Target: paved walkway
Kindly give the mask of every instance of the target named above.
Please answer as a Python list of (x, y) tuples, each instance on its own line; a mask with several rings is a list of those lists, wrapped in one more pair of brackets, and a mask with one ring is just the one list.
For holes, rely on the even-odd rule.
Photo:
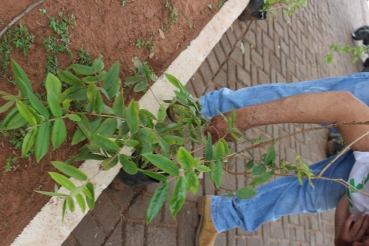
[[(209, 91), (222, 87), (234, 89), (268, 83), (283, 82), (294, 82), (347, 74), (357, 72), (363, 68), (361, 63), (352, 64), (352, 55), (334, 55), (333, 65), (325, 65), (321, 62), (325, 54), (330, 53), (329, 47), (333, 42), (353, 44), (350, 34), (353, 29), (365, 24), (369, 24), (369, 20), (365, 19), (369, 12), (365, 0), (348, 1), (344, 0), (310, 0), (307, 8), (290, 17), (277, 13), (278, 21), (260, 21), (249, 23), (235, 21), (193, 77), (187, 87), (192, 93), (198, 97)], [(91, 246), (104, 245), (147, 246), (194, 246), (195, 231), (198, 221), (196, 206), (197, 197), (189, 193), (184, 207), (178, 214), (176, 222), (171, 218), (168, 203), (151, 225), (145, 225), (145, 209), (156, 185), (150, 185), (146, 187), (117, 191), (109, 188), (99, 197), (95, 210), (87, 214), (62, 246), (81, 245)], [(334, 229), (334, 211), (313, 215), (308, 214), (285, 217), (276, 221), (267, 223), (254, 233), (246, 233), (239, 229), (234, 229), (220, 235), (216, 242), (216, 246), (237, 246), (246, 245), (250, 246), (319, 245), (333, 245)], [(327, 132), (324, 130), (302, 134), (282, 141), (275, 146), (280, 158), (293, 163), (296, 154), (300, 154), (307, 163), (311, 164), (325, 157), (324, 149)], [(255, 128), (247, 132), (247, 137), (265, 139), (297, 131), (310, 125), (294, 124), (280, 124)], [(206, 176), (198, 195), (221, 194), (244, 186), (249, 181), (242, 177), (226, 176), (221, 188), (217, 191)], [(244, 163), (236, 163), (235, 170), (243, 171)], [(245, 48), (244, 54), (239, 50), (242, 42)], [(258, 150), (253, 153), (258, 156), (264, 150)]]

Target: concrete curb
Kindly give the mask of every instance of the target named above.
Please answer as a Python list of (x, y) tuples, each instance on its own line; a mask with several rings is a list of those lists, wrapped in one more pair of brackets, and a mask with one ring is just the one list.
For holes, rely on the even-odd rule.
[[(165, 72), (174, 75), (185, 85), (221, 38), (224, 33), (232, 24), (249, 2), (249, 0), (228, 0), (221, 9), (204, 28), (196, 39), (192, 41), (189, 47), (178, 56)], [(66, 213), (63, 224), (61, 221), (61, 216), (62, 202), (56, 198), (53, 197), (32, 220), (15, 240), (11, 245), (13, 246), (56, 245), (61, 245), (64, 241), (83, 218), (86, 213), (82, 213), (79, 208), (73, 213)], [(156, 114), (160, 106), (159, 102), (166, 99), (171, 99), (174, 95), (173, 91), (175, 87), (167, 81), (163, 74), (145, 95), (139, 100), (140, 106)], [(99, 171), (100, 161), (86, 161), (81, 165), (80, 169), (88, 175), (89, 179), (94, 185), (96, 199), (111, 182), (120, 170), (120, 166), (118, 165), (108, 171)], [(122, 150), (123, 153), (130, 154), (129, 148)], [(60, 189), (59, 193), (65, 193), (66, 189)], [(71, 179), (77, 186), (79, 181)]]

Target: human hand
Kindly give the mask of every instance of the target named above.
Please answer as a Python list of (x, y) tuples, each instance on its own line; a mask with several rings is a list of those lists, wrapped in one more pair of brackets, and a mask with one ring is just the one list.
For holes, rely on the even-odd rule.
[(354, 223), (354, 216), (350, 215), (346, 220), (339, 234), (336, 236), (335, 241), (335, 245), (338, 246), (350, 246), (355, 242), (360, 242), (363, 238), (366, 232), (369, 228), (369, 216), (363, 214), (358, 217), (358, 218)]
[(217, 142), (220, 138), (224, 138), (227, 141), (231, 141), (232, 139), (231, 135), (228, 132), (228, 125), (226, 121), (225, 122), (224, 117), (229, 118), (231, 113), (227, 112), (229, 113), (224, 113), (222, 117), (222, 115), (218, 115), (212, 118), (210, 123), (208, 127), (203, 131), (206, 136), (209, 132), (211, 134), (212, 140), (213, 143)]

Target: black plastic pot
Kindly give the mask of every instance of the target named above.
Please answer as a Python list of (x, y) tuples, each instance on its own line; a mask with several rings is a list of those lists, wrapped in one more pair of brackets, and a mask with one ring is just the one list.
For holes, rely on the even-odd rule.
[(267, 15), (267, 12), (263, 12), (259, 11), (263, 8), (264, 2), (264, 0), (250, 0), (249, 4), (247, 6), (240, 16), (237, 18), (241, 21), (259, 20), (263, 20), (266, 19)]
[[(119, 190), (124, 186), (135, 187), (146, 185), (154, 183), (159, 183), (159, 181), (150, 177), (147, 176), (140, 172), (137, 172), (137, 173), (133, 175), (129, 174), (123, 170), (123, 168), (122, 167), (112, 183), (113, 188)], [(131, 157), (132, 161), (136, 163), (136, 153), (134, 152)]]

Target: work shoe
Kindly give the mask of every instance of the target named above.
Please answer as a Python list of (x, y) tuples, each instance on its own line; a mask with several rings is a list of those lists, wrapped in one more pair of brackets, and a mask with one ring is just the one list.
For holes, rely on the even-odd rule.
[(210, 211), (210, 204), (211, 196), (201, 196), (203, 197), (199, 197), (197, 205), (198, 213), (201, 216), (200, 219), (196, 234), (196, 246), (213, 246), (217, 235), (218, 235), (218, 233), (215, 228), (212, 221)]

